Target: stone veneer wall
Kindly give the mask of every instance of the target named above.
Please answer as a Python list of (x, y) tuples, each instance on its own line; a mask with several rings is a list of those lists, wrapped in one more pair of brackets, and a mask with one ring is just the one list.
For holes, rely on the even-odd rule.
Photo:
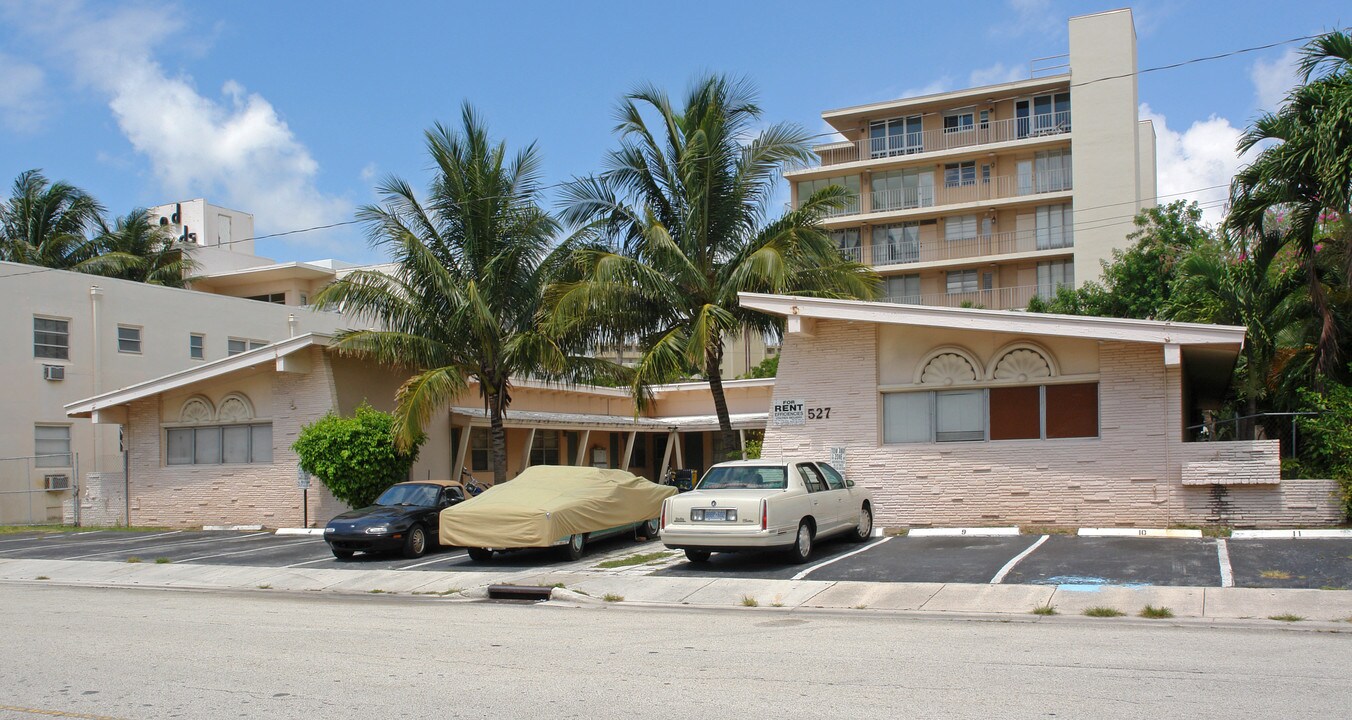
[[(1080, 526), (1161, 526), (1212, 522), (1220, 515), (1242, 524), (1325, 524), (1338, 521), (1335, 501), (1321, 495), (1325, 486), (1274, 484), (1228, 489), (1221, 514), (1209, 487), (1183, 487), (1180, 468), (1185, 460), (1200, 461), (1209, 456), (1181, 441), (1181, 368), (1164, 366), (1161, 346), (1104, 341), (1100, 347), (1100, 438), (1086, 439), (881, 445), (877, 327), (870, 325), (818, 320), (815, 337), (792, 334), (786, 337), (773, 400), (802, 399), (809, 407), (832, 406), (830, 419), (808, 420), (806, 426), (768, 426), (763, 448), (764, 457), (828, 457), (830, 447), (846, 447), (846, 469), (852, 479), (874, 490), (876, 522), (882, 526), (955, 526), (1033, 524)], [(1276, 450), (1249, 444), (1247, 450)]]
[[(296, 488), (297, 457), (290, 447), (302, 427), (337, 406), (331, 368), (323, 351), (314, 347), (309, 351), (312, 369), (307, 373), (269, 373), (273, 380), (273, 407), (269, 409), (273, 426), (273, 463), (265, 464), (203, 465), (164, 465), (162, 449), (163, 437), (158, 396), (133, 403), (129, 409), (130, 450), (131, 524), (137, 525), (184, 527), (225, 524), (261, 524), (268, 527), (300, 526), (302, 520), (301, 491)], [(346, 508), (315, 480), (309, 492), (309, 521), (320, 524)], [(266, 419), (263, 408), (256, 408), (259, 419)]]

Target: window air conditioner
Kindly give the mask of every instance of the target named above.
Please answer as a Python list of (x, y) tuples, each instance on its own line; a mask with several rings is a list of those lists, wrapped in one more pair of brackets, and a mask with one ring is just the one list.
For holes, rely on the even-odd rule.
[(43, 365), (43, 376), (44, 380), (53, 381), (57, 381), (64, 380), (65, 374), (65, 367), (60, 365)]
[(64, 491), (70, 489), (70, 479), (69, 475), (63, 474), (48, 474), (44, 476), (44, 489), (48, 491)]

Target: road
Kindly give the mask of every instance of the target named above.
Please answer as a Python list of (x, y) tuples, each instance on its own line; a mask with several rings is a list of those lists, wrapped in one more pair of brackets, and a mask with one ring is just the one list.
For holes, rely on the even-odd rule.
[(766, 608), (688, 611), (606, 605), (584, 608), (449, 602), (429, 598), (251, 593), (244, 594), (0, 585), (0, 658), (0, 719), (30, 719), (62, 713), (100, 718), (351, 718), (355, 717), (564, 718), (705, 717), (709, 718), (942, 717), (1215, 717), (1342, 716), (1346, 711), (1352, 637), (1306, 631), (1174, 625), (1067, 617), (1007, 622), (899, 617), (866, 611), (788, 613)]

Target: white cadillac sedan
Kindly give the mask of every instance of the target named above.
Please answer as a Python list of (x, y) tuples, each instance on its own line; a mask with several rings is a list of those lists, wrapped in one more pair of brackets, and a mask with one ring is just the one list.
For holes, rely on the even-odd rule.
[(869, 491), (846, 478), (827, 462), (803, 461), (779, 462), (752, 460), (721, 463), (711, 467), (694, 491), (667, 498), (663, 505), (660, 536), (667, 548), (683, 550), (691, 562), (706, 562), (712, 553), (783, 549), (794, 562), (806, 562), (816, 540), (844, 533), (850, 540), (862, 542), (870, 536), (873, 525), (873, 504)]

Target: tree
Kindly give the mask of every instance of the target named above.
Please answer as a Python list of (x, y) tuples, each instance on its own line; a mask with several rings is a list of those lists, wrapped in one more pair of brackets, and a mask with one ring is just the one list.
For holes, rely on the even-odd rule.
[[(1262, 147), (1255, 160), (1236, 175), (1231, 188), (1232, 209), (1226, 224), (1263, 241), (1293, 247), (1299, 258), (1313, 309), (1321, 324), (1315, 357), (1319, 371), (1330, 376), (1339, 366), (1339, 326), (1317, 263), (1315, 244), (1320, 227), (1330, 213), (1346, 218), (1352, 205), (1352, 36), (1336, 31), (1312, 40), (1302, 51), (1302, 84), (1292, 90), (1280, 110), (1260, 116), (1242, 137), (1238, 147), (1240, 153)], [(1286, 218), (1282, 233), (1270, 233), (1274, 210), (1282, 210)], [(1343, 268), (1344, 284), (1352, 282), (1352, 262)]]
[[(837, 185), (824, 188), (779, 217), (766, 221), (781, 163), (808, 155), (806, 131), (781, 122), (756, 131), (762, 114), (747, 83), (711, 75), (696, 81), (680, 109), (658, 88), (644, 85), (625, 97), (619, 108), (619, 148), (607, 154), (605, 171), (565, 186), (563, 219), (577, 229), (564, 246), (569, 261), (549, 291), (550, 326), (563, 333), (585, 330), (602, 345), (638, 338), (641, 352), (630, 387), (641, 406), (649, 386), (694, 372), (702, 373), (709, 383), (725, 449), (737, 446), (722, 385), (724, 338), (733, 331), (771, 332), (777, 330), (774, 319), (739, 306), (739, 291), (870, 299), (876, 295), (879, 280), (869, 269), (844, 258), (817, 224), (828, 211), (844, 207), (850, 195)], [(651, 126), (645, 112), (657, 120)]]
[(176, 242), (171, 233), (151, 221), (147, 210), (139, 208), (115, 220), (111, 228), (101, 218), (98, 223), (98, 232), (93, 241), (100, 255), (86, 263), (91, 269), (103, 275), (150, 284), (184, 288), (198, 264), (191, 257), (191, 246)]
[(91, 195), (65, 182), (51, 182), (37, 169), (22, 172), (15, 181), (8, 201), (0, 202), (0, 260), (66, 270), (88, 271), (99, 254), (97, 246), (89, 240), (88, 234), (98, 227), (103, 209)]
[(301, 468), (318, 478), (337, 499), (354, 508), (371, 505), (381, 493), (395, 483), (406, 480), (424, 437), (418, 436), (404, 449), (397, 449), (393, 442), (394, 418), (363, 403), (349, 419), (331, 413), (303, 427), (292, 447), (299, 457)]
[(396, 264), (391, 272), (356, 271), (324, 288), (314, 302), (374, 322), (379, 329), (342, 331), (336, 338), (337, 350), (415, 372), (397, 391), (394, 436), (399, 448), (409, 448), (431, 416), (465, 390), (473, 377), (489, 415), (494, 482), (506, 481), (506, 436), (502, 416), (510, 404), (512, 379), (528, 376), (564, 381), (586, 380), (608, 374), (622, 376), (622, 367), (583, 356), (586, 348), (579, 339), (543, 332), (537, 321), (549, 269), (548, 252), (557, 224), (538, 204), (540, 157), (533, 143), (510, 157), (504, 143), (491, 141), (482, 119), (465, 103), (459, 132), (438, 124), (425, 133), (427, 148), (436, 172), (423, 201), (405, 181), (390, 176), (378, 186), (384, 205), (363, 207), (358, 211), (373, 244), (390, 250)]
[(765, 358), (755, 366), (751, 367), (745, 375), (738, 378), (739, 379), (748, 378), (752, 379), (771, 378), (776, 377), (780, 356), (776, 354)]

